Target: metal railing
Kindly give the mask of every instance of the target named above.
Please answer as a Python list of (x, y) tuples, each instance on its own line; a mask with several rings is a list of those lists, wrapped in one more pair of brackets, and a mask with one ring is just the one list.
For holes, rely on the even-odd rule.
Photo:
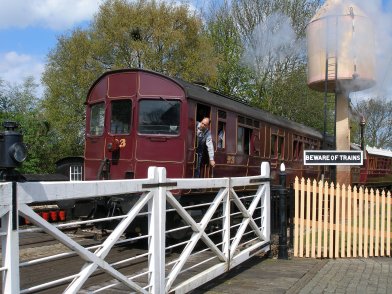
[[(142, 293), (186, 293), (209, 281), (257, 254), (270, 251), (270, 169), (268, 163), (262, 163), (260, 176), (228, 178), (198, 179), (168, 179), (164, 168), (149, 167), (147, 179), (74, 182), (12, 182), (0, 184), (0, 206), (2, 249), (2, 293), (30, 293), (55, 287), (66, 293), (75, 293), (82, 291), (97, 293), (110, 289), (120, 289)], [(85, 201), (89, 199), (114, 197), (121, 195), (123, 200), (132, 199), (129, 211), (109, 215), (104, 218), (59, 224), (46, 221), (31, 208), (31, 204), (68, 200)], [(43, 256), (29, 256), (21, 259), (20, 235), (33, 232), (43, 232), (57, 240), (66, 250), (59, 252), (50, 252)], [(70, 257), (77, 258), (81, 264), (77, 271), (68, 274), (69, 270), (57, 273), (59, 277), (37, 282), (33, 281), (26, 282), (21, 279), (21, 273), (27, 268), (50, 262), (64, 263), (64, 259)], [(110, 222), (118, 224), (113, 227), (101, 242), (87, 245), (79, 242), (63, 229), (67, 227)], [(129, 237), (126, 233), (128, 228), (141, 218), (146, 222), (147, 231), (136, 236)], [(127, 257), (124, 252), (142, 240), (146, 240), (146, 248)], [(105, 274), (108, 279), (99, 279), (100, 283), (88, 281), (98, 273)], [(115, 248), (121, 248), (121, 258), (108, 258)], [(124, 267), (138, 263), (139, 267), (133, 272), (123, 271)], [(19, 218), (27, 219), (31, 226), (19, 226)], [(201, 191), (200, 197), (183, 194), (194, 190)], [(193, 201), (183, 201), (191, 196)], [(181, 238), (173, 238), (180, 233)]]

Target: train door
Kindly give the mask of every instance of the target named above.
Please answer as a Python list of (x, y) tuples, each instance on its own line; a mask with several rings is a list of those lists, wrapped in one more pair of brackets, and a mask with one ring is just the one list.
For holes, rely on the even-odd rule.
[[(195, 130), (194, 151), (195, 149), (194, 171), (194, 176), (197, 177), (198, 173), (200, 178), (204, 178), (213, 177), (213, 173), (212, 169), (209, 164), (209, 159), (206, 146), (203, 146), (202, 153), (198, 153), (197, 148), (198, 150), (197, 130)], [(197, 129), (199, 123), (206, 117), (210, 118), (210, 126), (207, 126), (211, 129), (211, 107), (201, 104), (197, 104), (195, 116), (196, 126)]]
[(105, 165), (104, 154), (104, 149), (100, 146), (104, 146), (105, 142), (105, 137), (104, 133), (105, 129), (105, 110), (106, 106), (104, 101), (99, 101), (99, 102), (88, 105), (86, 114), (87, 118), (85, 145), (84, 155), (85, 161), (85, 180), (97, 180), (97, 171), (100, 167), (104, 169), (103, 165)]
[(130, 161), (132, 150), (132, 146), (130, 138), (131, 131), (132, 111), (132, 99), (113, 100), (108, 103), (100, 102), (89, 106), (88, 121), (85, 152), (85, 174), (87, 180), (104, 179), (115, 179), (132, 178), (132, 175), (126, 173), (130, 168)]
[(133, 149), (131, 137), (132, 107), (132, 99), (120, 99), (118, 100), (111, 100), (109, 106), (109, 116), (107, 120), (108, 123), (106, 140), (105, 157), (110, 160), (110, 179), (122, 179), (126, 178), (130, 179), (134, 177), (133, 172), (133, 164), (132, 151)]
[(249, 161), (252, 154), (253, 156), (254, 151), (252, 135), (253, 131), (253, 120), (242, 116), (238, 116), (237, 121), (237, 138), (236, 161), (235, 160), (236, 167), (236, 176), (244, 176), (248, 175)]

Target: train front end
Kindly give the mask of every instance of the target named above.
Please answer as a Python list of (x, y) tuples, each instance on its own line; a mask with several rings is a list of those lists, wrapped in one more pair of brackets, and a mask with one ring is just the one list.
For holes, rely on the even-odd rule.
[(186, 132), (185, 125), (186, 103), (184, 91), (177, 83), (170, 79), (157, 73), (141, 70), (121, 70), (106, 73), (98, 79), (90, 89), (87, 99), (85, 149), (85, 180), (93, 180), (147, 178), (148, 166), (158, 166), (166, 168), (168, 176), (173, 178), (184, 177), (185, 167), (185, 144)]

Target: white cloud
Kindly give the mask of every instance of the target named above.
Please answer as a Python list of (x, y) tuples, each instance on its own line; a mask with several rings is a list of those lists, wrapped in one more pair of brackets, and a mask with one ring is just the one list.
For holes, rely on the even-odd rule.
[[(47, 29), (53, 31), (62, 32), (71, 28), (81, 22), (91, 20), (94, 14), (97, 12), (102, 0), (6, 0), (0, 0), (0, 30), (20, 28), (23, 29), (29, 27), (38, 27)], [(0, 52), (0, 79), (15, 84), (20, 84), (27, 76), (33, 76), (36, 82), (40, 83), (41, 76), (44, 70), (46, 52), (42, 52), (42, 55), (23, 54), (16, 51), (12, 51)], [(41, 85), (38, 90), (38, 94), (42, 94), (43, 90)]]
[[(40, 83), (40, 78), (44, 69), (44, 63), (43, 59), (37, 56), (33, 56), (25, 54), (18, 54), (17, 52), (11, 51), (12, 52), (0, 53), (0, 79), (10, 82), (14, 84), (20, 84), (26, 77), (33, 76), (35, 80), (35, 82)], [(43, 91), (40, 85), (37, 94), (41, 95)]]
[(29, 26), (42, 27), (58, 30), (68, 29), (77, 23), (91, 19), (93, 15), (97, 12), (102, 0), (30, 0), (26, 1), (6, 0), (0, 0), (0, 29), (13, 28), (24, 28)]

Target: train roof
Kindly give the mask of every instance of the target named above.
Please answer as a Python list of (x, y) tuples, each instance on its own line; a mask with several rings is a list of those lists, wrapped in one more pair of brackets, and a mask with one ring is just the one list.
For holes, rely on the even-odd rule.
[(208, 104), (214, 105), (249, 117), (268, 122), (274, 125), (294, 130), (300, 133), (304, 133), (322, 139), (322, 134), (316, 130), (310, 127), (304, 125), (270, 113), (261, 109), (253, 107), (241, 101), (237, 98), (224, 95), (208, 88), (197, 84), (193, 84), (180, 79), (173, 79), (178, 82), (183, 88), (189, 98)]
[(392, 157), (392, 151), (383, 149), (373, 148), (375, 147), (366, 146), (366, 150), (368, 154), (381, 156), (388, 157)]
[(190, 83), (179, 78), (175, 78), (153, 71), (142, 69), (132, 68), (134, 69), (123, 69), (108, 71), (101, 75), (93, 84), (90, 88), (88, 95), (97, 83), (104, 77), (110, 74), (125, 72), (143, 72), (161, 76), (162, 77), (169, 79), (176, 83), (184, 89), (187, 97), (206, 104), (212, 105), (238, 113), (244, 116), (247, 116), (261, 121), (265, 121), (273, 125), (290, 129), (299, 133), (300, 134), (306, 134), (321, 139), (323, 138), (321, 132), (307, 126), (273, 114), (261, 109), (253, 107), (237, 98), (225, 95), (202, 85)]

